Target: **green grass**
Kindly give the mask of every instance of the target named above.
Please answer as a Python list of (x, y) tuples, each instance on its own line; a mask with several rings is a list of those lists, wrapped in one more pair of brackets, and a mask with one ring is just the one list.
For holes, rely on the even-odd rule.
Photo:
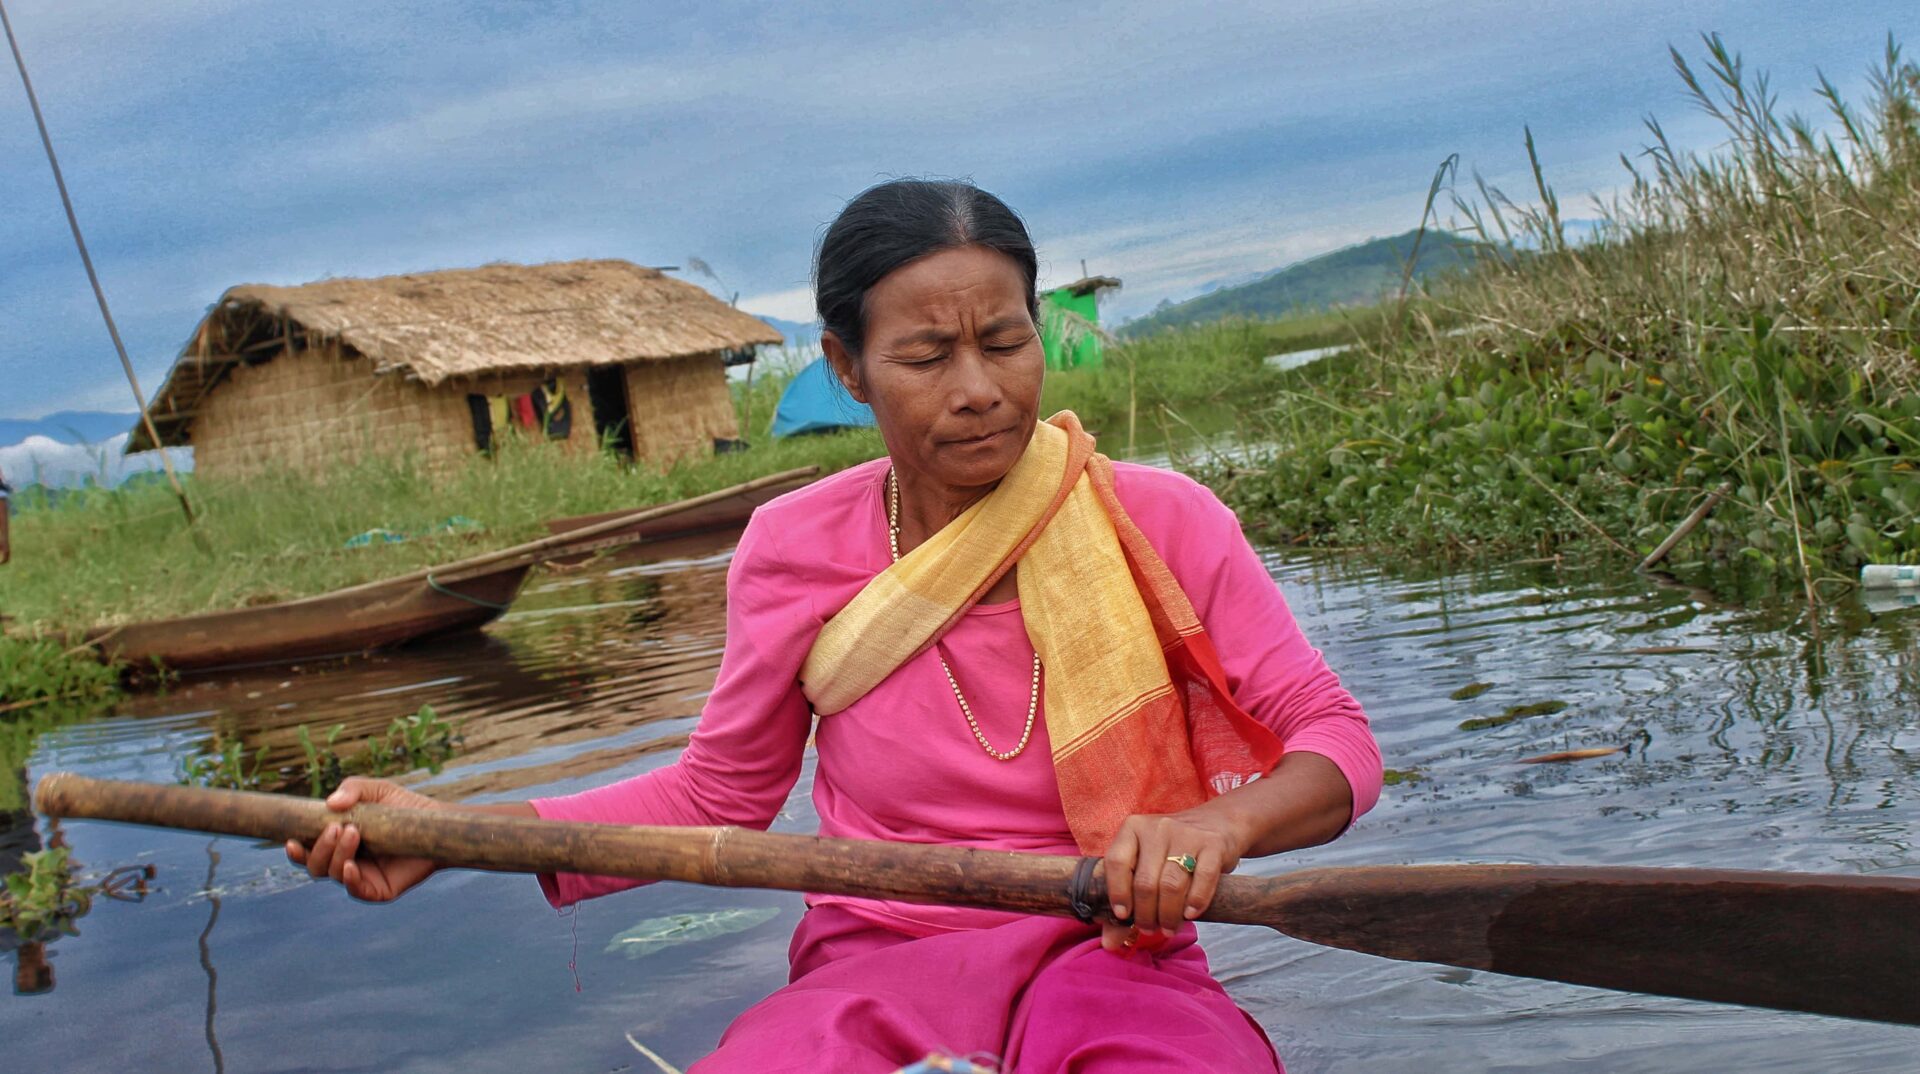
[(1335, 345), (1359, 345), (1376, 338), (1398, 323), (1397, 312), (1384, 306), (1306, 314), (1275, 320), (1227, 320), (1126, 339), (1108, 338), (1104, 366), (1048, 373), (1043, 394), (1042, 414), (1071, 408), (1098, 437), (1108, 454), (1126, 453), (1135, 442), (1160, 442), (1176, 431), (1186, 430), (1210, 436), (1233, 431), (1247, 437), (1264, 435), (1255, 419), (1291, 385), (1301, 383), (1297, 373), (1280, 373), (1264, 363), (1266, 356)]
[(0, 716), (2, 720), (10, 713), (49, 704), (83, 704), (90, 700), (113, 696), (118, 676), (115, 670), (97, 662), (73, 660), (64, 643), (52, 638), (20, 638), (15, 644), (0, 645)]
[(1610, 205), (1594, 242), (1568, 245), (1554, 193), (1542, 178), (1529, 208), (1488, 187), (1455, 201), (1456, 212), (1485, 237), (1529, 249), (1437, 287), (1395, 332), (1373, 338), (1358, 361), (1302, 371), (1301, 386), (1283, 391), (1253, 438), (1277, 445), (1253, 464), (1214, 465), (1203, 475), (1271, 536), (1297, 542), (1439, 555), (1547, 554), (1582, 545), (1628, 562), (1646, 553), (1723, 482), (1732, 494), (1672, 556), (1674, 562), (1735, 562), (1803, 586), (1810, 600), (1866, 563), (1920, 559), (1920, 245), (1920, 72), (1890, 43), (1866, 107), (1849, 106), (1823, 82), (1832, 135), (1772, 113), (1765, 85), (1716, 39), (1708, 38), (1705, 79), (1675, 53), (1684, 85), (1729, 128), (1728, 148), (1708, 158), (1675, 153), (1659, 130), (1629, 193)]
[[(187, 485), (200, 520), (191, 531), (169, 490), (156, 482), (116, 490), (90, 489), (47, 505), (29, 491), (14, 525), (14, 561), (0, 576), (0, 599), (15, 634), (54, 635), (90, 626), (186, 614), (309, 595), (541, 537), (548, 518), (671, 502), (793, 467), (815, 464), (830, 472), (880, 453), (877, 435), (851, 433), (757, 444), (747, 451), (711, 457), (660, 472), (622, 465), (611, 456), (574, 457), (547, 443), (512, 442), (492, 458), (476, 457), (450, 474), (428, 475), (402, 456), (336, 469), (322, 485), (294, 475), (234, 483), (192, 478)], [(397, 543), (348, 548), (348, 539), (372, 529), (425, 533), (455, 515), (480, 524)]]

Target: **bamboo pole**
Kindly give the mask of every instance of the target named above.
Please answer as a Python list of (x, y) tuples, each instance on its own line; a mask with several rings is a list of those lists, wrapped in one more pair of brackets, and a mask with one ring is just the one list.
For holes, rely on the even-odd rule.
[(1639, 565), (1638, 570), (1645, 571), (1657, 564), (1682, 540), (1707, 517), (1732, 489), (1732, 483), (1727, 481), (1714, 488), (1706, 499), (1687, 516), (1672, 533), (1655, 548)]
[[(1266, 926), (1315, 943), (1382, 956), (1622, 990), (1920, 1025), (1920, 992), (1910, 985), (1920, 971), (1920, 878), (1665, 868), (1498, 865), (1317, 868), (1270, 878), (1226, 875), (1204, 920)], [(312, 799), (105, 780), (55, 772), (39, 781), (34, 805), (49, 816), (112, 820), (274, 840), (313, 841), (332, 822), (358, 825), (364, 852), (418, 856), (476, 867), (528, 872), (570, 872), (737, 887), (757, 887), (1089, 918), (1106, 915), (1104, 878), (1097, 859), (787, 835), (725, 827), (660, 828), (569, 823), (445, 808), (421, 810), (359, 805), (341, 814)]]
[(43, 116), (17, 41), (3, 3), (0, 3), (0, 26), (4, 28), (56, 185), (78, 252), (140, 414), (140, 419), (155, 448), (159, 452), (163, 468), (191, 531), (196, 521), (194, 510), (169, 456), (162, 445), (148, 410), (147, 403), (110, 310), (107, 299), (91, 259)]

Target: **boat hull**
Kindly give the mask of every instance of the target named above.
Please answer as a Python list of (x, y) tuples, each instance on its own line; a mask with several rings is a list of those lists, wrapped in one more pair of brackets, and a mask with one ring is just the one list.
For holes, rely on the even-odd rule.
[(478, 628), (501, 614), (514, 598), (533, 564), (521, 563), (423, 580), (409, 579), (291, 601), (103, 629), (87, 640), (103, 657), (124, 662), (137, 672), (157, 667), (173, 672), (196, 672), (356, 654), (434, 636)]
[[(563, 565), (582, 561), (601, 548), (621, 546), (635, 541), (656, 542), (704, 535), (743, 527), (757, 507), (779, 496), (809, 484), (817, 478), (810, 475), (738, 493), (725, 499), (650, 519), (585, 539), (578, 547), (565, 547), (547, 559)], [(560, 535), (613, 520), (636, 509), (549, 520), (546, 525), (551, 534)]]

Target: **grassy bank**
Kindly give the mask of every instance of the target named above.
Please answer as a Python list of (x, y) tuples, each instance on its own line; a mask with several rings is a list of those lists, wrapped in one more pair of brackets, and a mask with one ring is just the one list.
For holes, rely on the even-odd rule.
[(1831, 137), (1772, 113), (1769, 98), (1733, 56), (1711, 39), (1700, 72), (1676, 60), (1684, 82), (1731, 133), (1727, 150), (1703, 159), (1674, 152), (1659, 134), (1591, 243), (1568, 244), (1554, 193), (1543, 181), (1530, 208), (1489, 189), (1455, 203), (1464, 225), (1535, 251), (1492, 260), (1431, 294), (1434, 309), (1475, 331), (1447, 335), (1415, 319), (1343, 368), (1304, 370), (1262, 424), (1262, 437), (1280, 446), (1251, 466), (1214, 465), (1206, 475), (1243, 513), (1283, 539), (1339, 546), (1391, 546), (1397, 553), (1542, 554), (1582, 545), (1625, 559), (1645, 554), (1722, 483), (1730, 494), (1673, 558), (1738, 562), (1794, 580), (1811, 595), (1868, 562), (1920, 560), (1920, 194), (1920, 72), (1890, 47), (1865, 107), (1850, 107), (1826, 86)]
[(1351, 345), (1377, 339), (1399, 322), (1399, 310), (1383, 306), (1303, 315), (1273, 321), (1231, 320), (1161, 331), (1135, 338), (1109, 341), (1104, 367), (1048, 374), (1043, 395), (1042, 414), (1070, 408), (1100, 437), (1103, 449), (1114, 455), (1130, 452), (1135, 442), (1162, 441), (1175, 434), (1200, 433), (1208, 437), (1233, 432), (1250, 439), (1265, 436), (1261, 417), (1298, 378), (1279, 373), (1264, 361), (1268, 356), (1323, 347)]
[[(48, 504), (27, 493), (14, 526), (14, 562), (0, 574), (0, 601), (16, 633), (53, 634), (81, 627), (184, 614), (304, 596), (544, 536), (543, 523), (551, 518), (670, 502), (792, 467), (817, 464), (830, 471), (871, 457), (879, 450), (876, 436), (858, 433), (755, 445), (750, 451), (706, 458), (662, 472), (622, 465), (611, 456), (573, 457), (547, 443), (515, 442), (437, 478), (421, 471), (404, 454), (330, 471), (324, 484), (293, 474), (240, 482), (192, 479), (188, 487), (200, 521), (190, 530), (168, 488), (156, 482), (116, 490), (87, 489)], [(349, 539), (376, 528), (415, 536), (405, 541), (348, 547)]]

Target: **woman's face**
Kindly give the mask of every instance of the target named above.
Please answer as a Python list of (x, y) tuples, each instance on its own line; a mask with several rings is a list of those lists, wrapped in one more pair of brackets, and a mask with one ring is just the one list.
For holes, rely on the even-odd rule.
[(894, 465), (953, 489), (990, 487), (1007, 473), (1023, 452), (1036, 423), (1045, 362), (1038, 332), (1030, 314), (1023, 274), (1012, 258), (983, 246), (965, 246), (941, 251), (908, 263), (880, 280), (866, 295), (866, 342), (860, 357), (850, 356), (834, 333), (826, 332), (822, 344), (839, 378), (856, 399), (870, 405)]

